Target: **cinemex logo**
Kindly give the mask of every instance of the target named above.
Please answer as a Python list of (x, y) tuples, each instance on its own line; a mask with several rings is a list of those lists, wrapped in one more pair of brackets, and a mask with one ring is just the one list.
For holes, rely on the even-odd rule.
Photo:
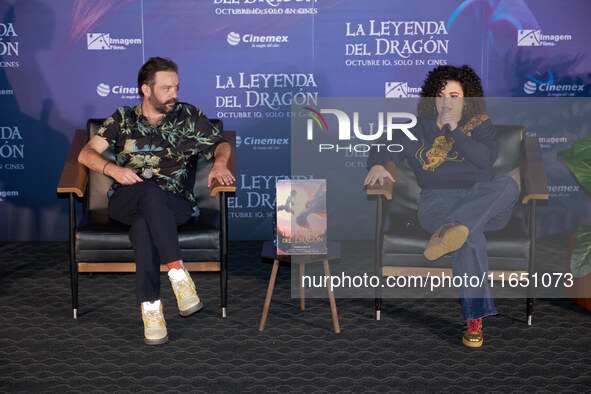
[(289, 36), (279, 35), (261, 35), (247, 34), (241, 35), (235, 32), (230, 32), (227, 36), (227, 40), (228, 44), (232, 46), (236, 46), (241, 43), (250, 44), (251, 47), (256, 47), (260, 48), (269, 47), (279, 47), (283, 44), (289, 42)]
[(523, 30), (518, 30), (517, 43), (518, 46), (556, 46), (558, 41), (568, 41), (572, 40), (572, 35), (546, 35), (542, 34), (541, 30), (537, 29), (525, 29)]
[(554, 84), (555, 80), (551, 71), (548, 71), (548, 81), (541, 81), (529, 75), (526, 76), (529, 80), (524, 83), (523, 90), (527, 95), (532, 95), (538, 92), (554, 97), (569, 97), (575, 96), (579, 93), (585, 93), (585, 84)]
[(121, 98), (128, 99), (138, 99), (138, 87), (125, 87), (120, 85), (116, 85), (111, 88), (108, 84), (104, 83), (100, 83), (96, 89), (97, 94), (102, 97), (107, 97), (110, 93), (114, 94), (121, 95)]
[(138, 38), (133, 39), (127, 38), (122, 39), (114, 38), (110, 38), (110, 33), (87, 33), (87, 46), (88, 50), (122, 50), (126, 49), (131, 45), (142, 45), (142, 40)]
[(574, 194), (583, 193), (585, 192), (577, 185), (566, 185), (547, 185), (548, 195), (551, 197), (569, 197)]
[(254, 150), (278, 150), (285, 146), (289, 146), (290, 143), (288, 138), (260, 138), (249, 136), (243, 138), (237, 135), (236, 140), (236, 148), (239, 148), (241, 146), (248, 147)]
[(408, 86), (408, 83), (404, 82), (385, 82), (385, 98), (397, 98), (418, 97), (420, 96), (421, 88), (413, 88)]
[[(377, 118), (378, 128), (374, 133), (374, 127), (375, 123), (368, 123), (369, 134), (364, 134), (362, 129), (359, 125), (359, 113), (354, 111), (352, 126), (349, 116), (343, 111), (336, 109), (320, 109), (320, 111), (307, 107), (303, 107), (311, 112), (306, 114), (312, 119), (307, 119), (307, 140), (314, 140), (314, 124), (316, 123), (321, 131), (328, 132), (329, 128), (326, 119), (322, 114), (330, 114), (335, 115), (338, 123), (338, 137), (339, 141), (350, 141), (353, 139), (357, 139), (365, 141), (376, 141), (382, 138), (383, 133), (386, 132), (386, 141), (392, 141), (393, 131), (400, 130), (411, 140), (415, 141), (418, 139), (408, 130), (416, 125), (417, 121), (416, 116), (410, 113), (402, 112), (389, 112), (385, 114), (379, 111)], [(374, 147), (377, 151), (386, 150), (390, 152), (399, 152), (403, 150), (403, 146), (399, 144), (371, 143), (372, 144), (330, 144), (322, 143), (318, 145), (318, 152), (329, 151), (340, 152), (338, 151), (363, 153), (367, 152)], [(403, 120), (399, 123), (394, 121), (396, 120)], [(352, 136), (351, 127), (354, 131)]]
[(552, 186), (548, 185), (547, 188), (549, 193), (561, 193), (566, 192), (570, 193), (581, 192), (580, 186), (576, 185), (556, 185)]
[(233, 32), (230, 32), (227, 36), (227, 41), (229, 45), (235, 46), (239, 44), (241, 40), (241, 36), (237, 33)]

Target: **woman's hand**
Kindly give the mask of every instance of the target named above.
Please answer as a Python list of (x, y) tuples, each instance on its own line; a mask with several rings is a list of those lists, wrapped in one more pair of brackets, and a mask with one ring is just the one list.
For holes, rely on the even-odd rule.
[(456, 129), (458, 124), (457, 122), (456, 115), (452, 112), (454, 111), (444, 111), (443, 113), (439, 115), (438, 120), (438, 124), (442, 129), (445, 124), (448, 124), (450, 127), (450, 131), (452, 131)]
[(383, 186), (384, 182), (384, 178), (389, 180), (394, 183), (395, 181), (391, 174), (387, 171), (385, 167), (381, 165), (376, 165), (371, 168), (366, 177), (364, 182), (364, 186), (377, 184), (376, 182)]

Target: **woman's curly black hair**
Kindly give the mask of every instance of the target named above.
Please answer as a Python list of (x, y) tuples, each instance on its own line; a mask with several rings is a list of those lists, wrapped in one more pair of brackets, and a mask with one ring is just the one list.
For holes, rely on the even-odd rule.
[(470, 97), (470, 99), (464, 101), (464, 109), (462, 115), (462, 120), (468, 120), (475, 115), (485, 113), (484, 94), (480, 78), (470, 66), (465, 65), (458, 67), (447, 65), (445, 66), (439, 66), (429, 72), (427, 77), (424, 82), (422, 88), (421, 97), (418, 104), (418, 114), (422, 116), (430, 116), (437, 115), (435, 104), (435, 97), (438, 97), (440, 93), (448, 81), (454, 81), (459, 82), (463, 90), (464, 97)]

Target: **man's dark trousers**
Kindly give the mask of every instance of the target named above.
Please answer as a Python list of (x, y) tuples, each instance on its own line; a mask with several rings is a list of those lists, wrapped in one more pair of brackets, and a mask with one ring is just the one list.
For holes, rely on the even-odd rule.
[(117, 188), (110, 198), (109, 205), (109, 213), (110, 217), (131, 226), (129, 237), (134, 249), (134, 254), (136, 266), (136, 290), (138, 302), (153, 301), (160, 299), (160, 264), (165, 264), (182, 259), (177, 229), (178, 226), (188, 221), (193, 212), (191, 204), (187, 199), (182, 196), (163, 190), (152, 180), (145, 180), (131, 185), (123, 185)]

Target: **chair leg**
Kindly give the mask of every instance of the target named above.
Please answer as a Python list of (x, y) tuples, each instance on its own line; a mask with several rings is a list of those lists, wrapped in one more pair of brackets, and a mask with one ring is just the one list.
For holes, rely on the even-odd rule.
[[(535, 199), (530, 202), (529, 232), (530, 237), (529, 264), (528, 270), (529, 276), (532, 279), (535, 268), (536, 239), (536, 201)], [(535, 290), (532, 285), (530, 280), (530, 284), (527, 290), (528, 297), (526, 301), (527, 325), (530, 326), (532, 325), (533, 304), (533, 293)]]
[(227, 314), (227, 291), (228, 269), (228, 254), (227, 241), (228, 237), (227, 226), (228, 222), (227, 203), (227, 196), (225, 192), (221, 192), (220, 205), (221, 237), (220, 242), (221, 242), (220, 249), (220, 278), (221, 296), (222, 318), (226, 318)]
[(375, 298), (375, 303), (376, 319), (377, 321), (381, 320), (381, 307), (382, 299), (380, 298)]
[(223, 258), (220, 261), (220, 284), (221, 300), (222, 314), (222, 318), (227, 318), (227, 282), (228, 278), (227, 263), (228, 265), (227, 258), (227, 254), (221, 257)]
[(71, 288), (72, 305), (73, 313), (73, 318), (77, 320), (78, 304), (78, 269), (76, 261), (75, 244), (75, 237), (76, 219), (75, 204), (74, 193), (69, 193), (69, 249)]
[(530, 326), (532, 325), (533, 305), (533, 298), (527, 298), (527, 325)]
[[(376, 225), (375, 255), (374, 257), (375, 263), (375, 275), (382, 277), (382, 256), (383, 234), (383, 211), (384, 199), (382, 196), (378, 196), (377, 202)], [(375, 290), (375, 306), (376, 320), (381, 320), (382, 294), (382, 290), (379, 285)]]
[(78, 308), (78, 278), (77, 265), (74, 260), (71, 264), (71, 288), (72, 300), (73, 318), (77, 320)]
[(221, 294), (222, 302), (222, 318), (226, 318), (227, 316), (227, 294), (226, 290), (227, 282), (227, 271), (221, 274), (221, 279), (222, 283), (221, 286), (223, 290), (222, 291), (222, 296)]
[(299, 267), (299, 274), (300, 272), (299, 279), (299, 286), (300, 304), (300, 308), (301, 310), (305, 310), (305, 289), (303, 285), (303, 278), (305, 274), (305, 264), (300, 264)]

